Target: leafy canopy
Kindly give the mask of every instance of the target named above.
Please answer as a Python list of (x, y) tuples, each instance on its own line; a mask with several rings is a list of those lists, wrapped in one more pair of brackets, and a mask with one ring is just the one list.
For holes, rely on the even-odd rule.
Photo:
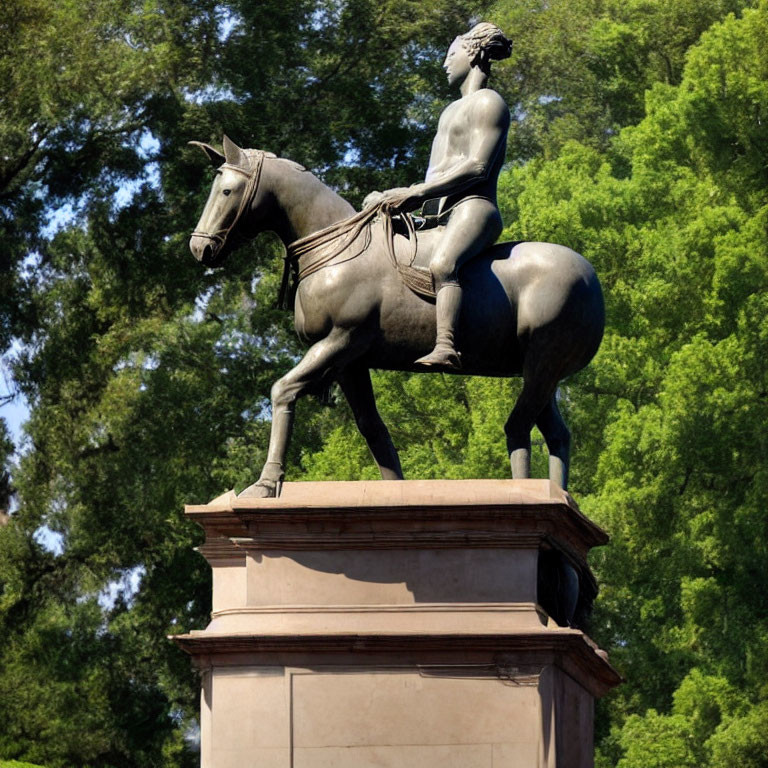
[[(266, 237), (240, 251), (223, 272), (206, 272), (189, 257), (185, 244), (211, 182), (202, 157), (185, 145), (190, 138), (217, 143), (224, 130), (241, 144), (279, 152), (311, 167), (357, 204), (370, 189), (414, 182), (423, 174), (435, 119), (448, 93), (439, 67), (444, 46), (480, 12), (503, 26), (516, 43), (512, 59), (495, 67), (493, 82), (517, 115), (499, 191), (508, 239), (550, 240), (572, 246), (594, 262), (606, 291), (609, 326), (596, 362), (561, 388), (561, 404), (574, 435), (572, 491), (613, 540), (592, 562), (602, 585), (593, 632), (629, 681), (599, 705), (598, 766), (765, 766), (768, 652), (764, 464), (766, 408), (766, 143), (768, 6), (764, 3), (559, 0), (500, 0), (490, 7), (439, 0), (290, 0), (283, 2), (9, 0), (0, 23), (0, 73), (8, 87), (0, 101), (0, 270), (0, 343), (12, 353), (14, 384), (31, 405), (25, 449), (17, 460), (4, 431), (0, 453), (15, 490), (15, 512), (0, 530), (0, 757), (57, 766), (190, 766), (199, 762), (188, 742), (197, 709), (197, 680), (164, 635), (206, 625), (211, 590), (207, 567), (193, 550), (200, 534), (180, 516), (182, 506), (252, 482), (267, 446), (269, 385), (301, 354), (286, 318), (272, 308), (279, 272), (279, 249)], [(374, 382), (408, 477), (508, 476), (502, 429), (520, 382), (381, 373)], [(330, 409), (302, 402), (290, 459), (292, 478), (373, 478), (373, 466), (345, 405)], [(533, 473), (544, 475), (547, 457), (538, 441)]]

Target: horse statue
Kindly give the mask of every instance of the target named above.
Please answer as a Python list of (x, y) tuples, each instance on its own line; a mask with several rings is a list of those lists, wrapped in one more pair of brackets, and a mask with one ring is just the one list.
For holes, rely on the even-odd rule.
[[(398, 453), (377, 410), (369, 369), (435, 372), (414, 362), (432, 349), (436, 334), (435, 296), (427, 264), (442, 227), (418, 230), (409, 215), (392, 215), (385, 202), (356, 213), (352, 206), (299, 164), (260, 150), (243, 150), (225, 136), (222, 152), (196, 141), (217, 171), (206, 206), (190, 240), (191, 253), (206, 266), (218, 267), (236, 246), (266, 230), (276, 233), (288, 250), (282, 292), (286, 296), (292, 273), (296, 332), (310, 346), (301, 361), (271, 387), (272, 425), (267, 459), (258, 480), (239, 495), (267, 497), (279, 495), (297, 398), (338, 381), (384, 480), (403, 479)], [(570, 435), (557, 406), (556, 393), (559, 381), (585, 367), (597, 352), (605, 328), (602, 289), (592, 266), (579, 254), (561, 245), (539, 242), (506, 242), (492, 246), (464, 266), (459, 274), (464, 295), (457, 327), (457, 346), (464, 374), (501, 377), (523, 376), (523, 388), (504, 427), (513, 478), (528, 478), (530, 471), (530, 433), (535, 423), (549, 448), (549, 479), (567, 488)]]

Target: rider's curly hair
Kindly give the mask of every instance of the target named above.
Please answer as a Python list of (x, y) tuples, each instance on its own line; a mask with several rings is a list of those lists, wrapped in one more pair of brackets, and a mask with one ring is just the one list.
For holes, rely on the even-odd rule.
[(487, 73), (490, 69), (490, 61), (495, 60), (507, 59), (511, 55), (512, 43), (496, 25), (486, 22), (480, 22), (461, 37), (463, 43), (473, 64), (480, 66)]

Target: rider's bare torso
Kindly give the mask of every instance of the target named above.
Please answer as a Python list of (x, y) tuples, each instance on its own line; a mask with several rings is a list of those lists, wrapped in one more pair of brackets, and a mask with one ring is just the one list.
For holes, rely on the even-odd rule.
[[(473, 155), (472, 136), (473, 131), (477, 131), (475, 112), (483, 110), (489, 100), (493, 101), (498, 100), (500, 112), (507, 109), (499, 95), (489, 89), (484, 89), (459, 99), (448, 105), (439, 118), (437, 132), (432, 145), (429, 166), (425, 178), (427, 184), (449, 174), (460, 164)], [(467, 185), (440, 198), (437, 212), (446, 213), (453, 209), (456, 204), (470, 197), (484, 198), (496, 205), (496, 191), (498, 177), (504, 161), (506, 144), (506, 131), (504, 131), (496, 148), (495, 154), (486, 173)]]
[[(423, 183), (369, 195), (363, 205), (384, 204), (391, 210), (412, 211), (426, 203), (422, 211), (433, 228), (427, 244), (422, 240), (419, 247), (426, 246), (430, 254), (429, 267), (436, 296), (436, 343), (433, 352), (417, 360), (416, 364), (458, 370), (462, 365), (454, 344), (454, 332), (459, 316), (461, 300), (460, 269), (464, 264), (494, 243), (502, 232), (502, 223), (496, 200), (496, 184), (505, 157), (506, 139), (510, 121), (509, 110), (500, 95), (486, 86), (490, 70), (491, 46), (497, 43), (496, 57), (510, 54), (511, 46), (498, 28), (482, 22), (464, 36), (457, 37), (450, 46), (443, 65), (450, 85), (459, 85), (462, 96), (443, 111), (432, 147), (429, 168)], [(433, 210), (433, 200), (438, 200), (437, 210)]]

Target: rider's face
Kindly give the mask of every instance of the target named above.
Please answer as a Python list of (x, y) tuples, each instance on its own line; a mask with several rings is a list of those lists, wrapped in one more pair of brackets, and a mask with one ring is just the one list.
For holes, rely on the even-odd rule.
[(443, 67), (447, 74), (449, 86), (458, 82), (462, 82), (469, 73), (471, 68), (471, 64), (468, 53), (461, 37), (457, 37), (450, 46)]

